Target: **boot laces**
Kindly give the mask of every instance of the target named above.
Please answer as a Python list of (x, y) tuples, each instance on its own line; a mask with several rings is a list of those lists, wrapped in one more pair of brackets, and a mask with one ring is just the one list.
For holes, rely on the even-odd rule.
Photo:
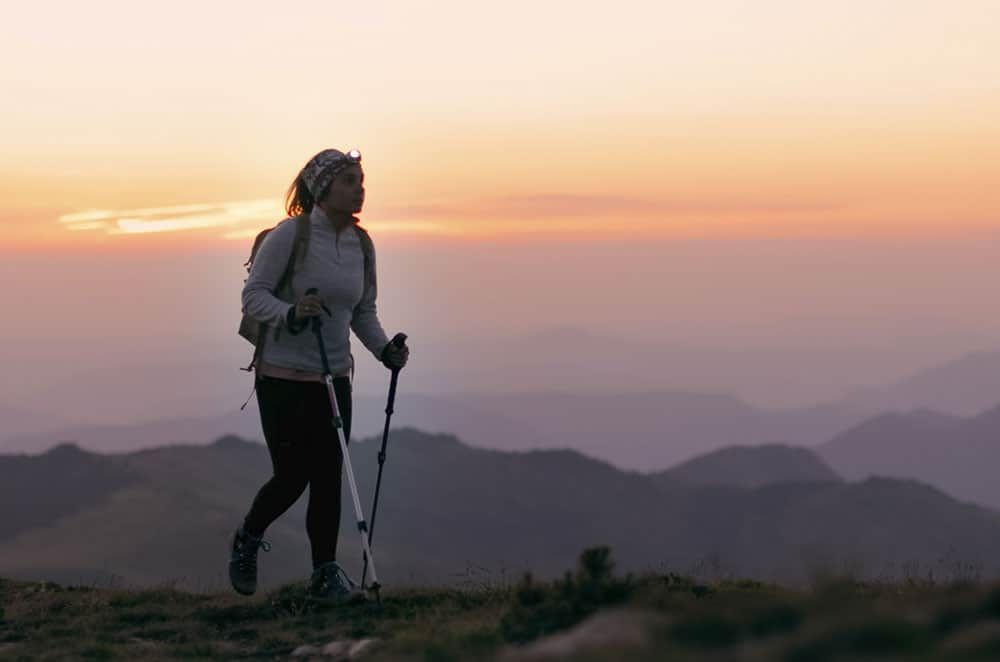
[(242, 572), (251, 572), (256, 569), (256, 565), (258, 548), (262, 549), (266, 552), (271, 551), (271, 544), (262, 538), (255, 538), (249, 534), (245, 534), (239, 538), (237, 553), (239, 557), (237, 563)]
[(325, 589), (335, 582), (348, 590), (356, 589), (358, 585), (352, 580), (348, 574), (338, 563), (332, 561), (321, 567), (323, 571), (320, 578), (321, 586)]

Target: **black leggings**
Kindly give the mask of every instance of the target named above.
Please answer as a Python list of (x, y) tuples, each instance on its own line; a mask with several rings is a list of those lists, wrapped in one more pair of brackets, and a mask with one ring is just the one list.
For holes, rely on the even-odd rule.
[[(245, 529), (253, 535), (260, 536), (270, 524), (295, 503), (308, 485), (310, 489), (306, 523), (314, 565), (335, 560), (340, 521), (341, 499), (342, 452), (332, 422), (332, 412), (326, 387), (324, 383), (295, 381), (259, 376), (256, 386), (262, 428), (273, 465), (273, 476), (259, 491), (244, 522)], [(334, 378), (334, 388), (344, 428), (345, 439), (349, 439), (351, 424), (351, 384), (347, 377)]]

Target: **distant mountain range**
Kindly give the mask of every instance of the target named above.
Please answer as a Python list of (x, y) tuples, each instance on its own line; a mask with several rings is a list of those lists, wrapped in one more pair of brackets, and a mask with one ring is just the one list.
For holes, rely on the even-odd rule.
[[(392, 424), (456, 435), (475, 447), (503, 450), (523, 450), (568, 447), (621, 468), (645, 471), (661, 470), (706, 451), (733, 445), (756, 445), (773, 441), (806, 446), (818, 444), (873, 414), (865, 409), (834, 406), (785, 411), (757, 409), (731, 396), (681, 392), (658, 392), (607, 394), (530, 393), (499, 395), (417, 395), (399, 392)], [(218, 417), (158, 420), (131, 426), (75, 426), (35, 435), (16, 436), (0, 443), (0, 452), (39, 452), (66, 441), (97, 452), (120, 452), (175, 443), (197, 443), (229, 434), (252, 438), (261, 438), (256, 402), (251, 402), (245, 411)], [(354, 429), (359, 437), (382, 433), (386, 399), (356, 396)]]
[(997, 476), (1000, 465), (1000, 407), (994, 407), (976, 416), (964, 418), (921, 409), (905, 413), (884, 414), (866, 421), (846, 431), (816, 449), (820, 455), (832, 468), (848, 479), (856, 480), (872, 476), (885, 476), (911, 478), (931, 484), (960, 499), (1000, 508), (1000, 481)]
[(855, 389), (842, 401), (844, 405), (861, 405), (881, 411), (904, 410), (926, 408), (958, 415), (972, 415), (992, 407), (1000, 401), (1000, 352), (975, 352), (945, 363), (920, 371), (909, 377), (887, 386)]
[[(558, 392), (588, 393), (683, 392), (729, 394), (761, 408), (793, 409), (828, 403), (874, 412), (923, 406), (966, 416), (992, 405), (1000, 378), (1000, 352), (979, 352), (953, 360), (940, 354), (925, 354), (893, 347), (723, 346), (634, 340), (593, 333), (574, 327), (560, 327), (525, 336), (498, 337), (469, 334), (451, 338), (413, 338), (414, 355), (404, 374), (401, 391), (407, 394)], [(249, 360), (249, 346), (234, 337), (233, 342), (203, 347), (198, 355), (144, 354), (142, 359), (112, 356), (95, 367), (92, 362), (67, 366), (57, 376), (20, 383), (14, 378), (0, 388), (0, 405), (16, 408), (47, 409), (67, 422), (117, 424), (148, 420), (214, 416), (239, 407), (251, 389), (250, 375), (237, 369)], [(357, 352), (356, 394), (384, 394), (388, 373), (364, 350)], [(0, 426), (0, 439), (42, 429), (7, 432)]]
[[(413, 355), (401, 381), (403, 393), (440, 394), (546, 392), (595, 393), (681, 391), (730, 394), (761, 407), (795, 408), (836, 401), (853, 385), (888, 384), (936, 359), (894, 347), (796, 347), (786, 343), (764, 346), (675, 343), (667, 340), (640, 340), (595, 333), (571, 326), (551, 328), (527, 335), (502, 334), (498, 331), (455, 334), (449, 337), (412, 336)], [(115, 424), (160, 418), (205, 417), (232, 410), (241, 404), (251, 389), (250, 375), (239, 370), (250, 359), (250, 346), (227, 330), (230, 342), (220, 343), (218, 337), (208, 344), (170, 343), (163, 353), (145, 352), (139, 357), (115, 353), (96, 364), (93, 360), (69, 363), (56, 376), (0, 383), (0, 403), (15, 407), (51, 407), (70, 420), (91, 423)], [(366, 394), (385, 393), (389, 374), (357, 342), (353, 342), (358, 365), (354, 392)]]
[[(534, 378), (544, 368), (586, 388), (624, 386), (630, 382), (587, 378), (586, 370), (605, 370), (599, 366), (580, 367), (576, 359), (613, 340), (569, 328), (529, 337), (486, 352), (504, 354), (507, 362), (465, 366), (470, 371), (515, 370), (525, 377), (520, 386), (530, 385), (531, 392), (431, 394), (412, 392), (413, 384), (425, 388), (436, 383), (419, 363), (403, 376), (395, 414), (395, 423), (431, 431), (456, 434), (472, 445), (508, 450), (571, 447), (624, 468), (653, 472), (721, 447), (770, 443), (810, 446), (822, 443), (879, 413), (925, 407), (958, 415), (970, 415), (1000, 403), (1000, 352), (980, 352), (931, 368), (885, 387), (859, 389), (826, 405), (788, 409), (761, 408), (731, 395), (695, 390), (635, 389), (615, 394), (607, 392), (573, 393), (548, 390), (556, 383)], [(126, 451), (172, 443), (199, 443), (227, 434), (260, 437), (255, 401), (241, 414), (234, 409), (249, 393), (251, 379), (230, 361), (200, 364), (184, 363), (145, 371), (137, 365), (117, 376), (102, 376), (118, 385), (114, 395), (80, 388), (81, 378), (45, 389), (32, 402), (58, 403), (58, 412), (0, 407), (0, 452), (40, 452), (66, 440), (100, 452)], [(385, 397), (360, 395), (384, 374), (364, 369), (358, 374), (356, 430), (361, 437), (381, 431)], [(675, 379), (698, 384), (697, 368), (742, 361), (740, 370), (771, 372), (765, 365), (787, 365), (795, 362), (761, 354), (756, 364), (737, 354), (720, 352), (713, 364), (705, 357), (671, 367)], [(647, 373), (655, 371), (656, 360), (645, 368), (630, 360), (613, 364), (620, 378), (634, 368), (633, 386), (652, 385)], [(521, 364), (531, 356), (528, 347), (546, 343), (554, 345), (546, 364)], [(625, 349), (674, 361), (674, 354), (643, 345)], [(120, 418), (128, 412), (142, 422), (124, 425), (96, 424), (92, 421)], [(428, 361), (444, 371), (459, 369), (440, 357)], [(162, 390), (179, 379), (178, 370), (185, 375), (185, 388)], [(810, 373), (807, 362), (793, 366), (804, 373)], [(179, 411), (201, 412), (186, 416), (169, 415)], [(720, 372), (707, 381), (726, 381)], [(191, 374), (207, 377), (191, 381)]]
[[(743, 449), (689, 463), (686, 472), (699, 466), (698, 485), (624, 471), (572, 451), (499, 452), (469, 447), (453, 437), (404, 429), (393, 432), (377, 526), (376, 555), (384, 584), (511, 582), (525, 569), (550, 578), (571, 565), (582, 548), (607, 543), (623, 569), (805, 581), (816, 571), (851, 572), (860, 577), (897, 577), (908, 573), (1000, 577), (1000, 514), (963, 504), (932, 488), (911, 481), (872, 479), (853, 484), (835, 480), (807, 482), (823, 472), (822, 463), (784, 451)], [(119, 455), (95, 455), (67, 445), (38, 456), (0, 456), (0, 575), (90, 583), (173, 583), (192, 588), (224, 588), (229, 537), (271, 468), (264, 446), (229, 436), (209, 445), (166, 447)], [(309, 568), (302, 500), (266, 533), (274, 549), (261, 555), (263, 586), (304, 578)], [(370, 507), (377, 439), (351, 445), (366, 507)], [(345, 500), (339, 559), (353, 572), (358, 571), (358, 547), (349, 500)], [(757, 487), (741, 487), (745, 477), (732, 463), (745, 461)], [(779, 466), (763, 471), (766, 458), (776, 458)]]

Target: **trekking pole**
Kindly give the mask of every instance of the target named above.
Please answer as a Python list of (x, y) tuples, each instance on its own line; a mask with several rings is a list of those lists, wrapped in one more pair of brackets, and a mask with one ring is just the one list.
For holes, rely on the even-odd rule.
[[(341, 449), (357, 520), (357, 527), (360, 534), (363, 553), (367, 565), (370, 559), (372, 571), (372, 585), (368, 588), (375, 593), (377, 603), (381, 605), (380, 594), (380, 587), (375, 569), (374, 561), (366, 534), (368, 529), (363, 513), (359, 497), (352, 465), (343, 428), (343, 422), (340, 416), (331, 372), (322, 334), (322, 318), (317, 315), (312, 318), (312, 330), (317, 339), (323, 368), (323, 376), (327, 389), (333, 417), (333, 425), (336, 430)], [(310, 288), (305, 294), (318, 294), (317, 288)]]
[[(386, 416), (382, 439), (381, 449), (378, 455), (378, 472), (371, 515), (371, 522), (368, 534), (369, 548), (371, 545), (375, 528), (377, 508), (379, 500), (380, 488), (386, 456), (386, 452), (391, 416), (393, 412), (393, 408), (400, 368), (393, 368), (390, 383), (387, 405), (385, 412)], [(399, 349), (404, 348), (407, 335), (403, 333), (398, 333), (391, 342)], [(368, 564), (367, 557), (365, 560), (361, 583), (363, 588), (365, 584)]]

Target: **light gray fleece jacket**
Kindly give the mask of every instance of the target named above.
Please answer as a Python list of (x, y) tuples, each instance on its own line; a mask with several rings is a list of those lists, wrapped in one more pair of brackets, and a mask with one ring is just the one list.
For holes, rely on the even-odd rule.
[[(354, 332), (369, 351), (378, 359), (389, 341), (377, 316), (374, 252), (371, 257), (372, 278), (365, 284), (364, 255), (358, 233), (350, 226), (336, 233), (331, 222), (322, 210), (315, 206), (310, 215), (311, 233), (307, 255), (293, 276), (291, 285), (292, 301), (280, 300), (274, 293), (290, 257), (295, 239), (295, 220), (290, 218), (278, 224), (265, 238), (258, 250), (242, 292), (242, 304), (246, 313), (268, 327), (261, 360), (271, 365), (322, 373), (318, 344), (310, 326), (297, 334), (291, 334), (286, 322), (287, 310), (314, 286), (333, 317), (322, 314), (324, 339), (332, 375), (346, 374), (353, 366), (350, 343), (350, 330)], [(274, 328), (281, 328), (276, 341)]]

